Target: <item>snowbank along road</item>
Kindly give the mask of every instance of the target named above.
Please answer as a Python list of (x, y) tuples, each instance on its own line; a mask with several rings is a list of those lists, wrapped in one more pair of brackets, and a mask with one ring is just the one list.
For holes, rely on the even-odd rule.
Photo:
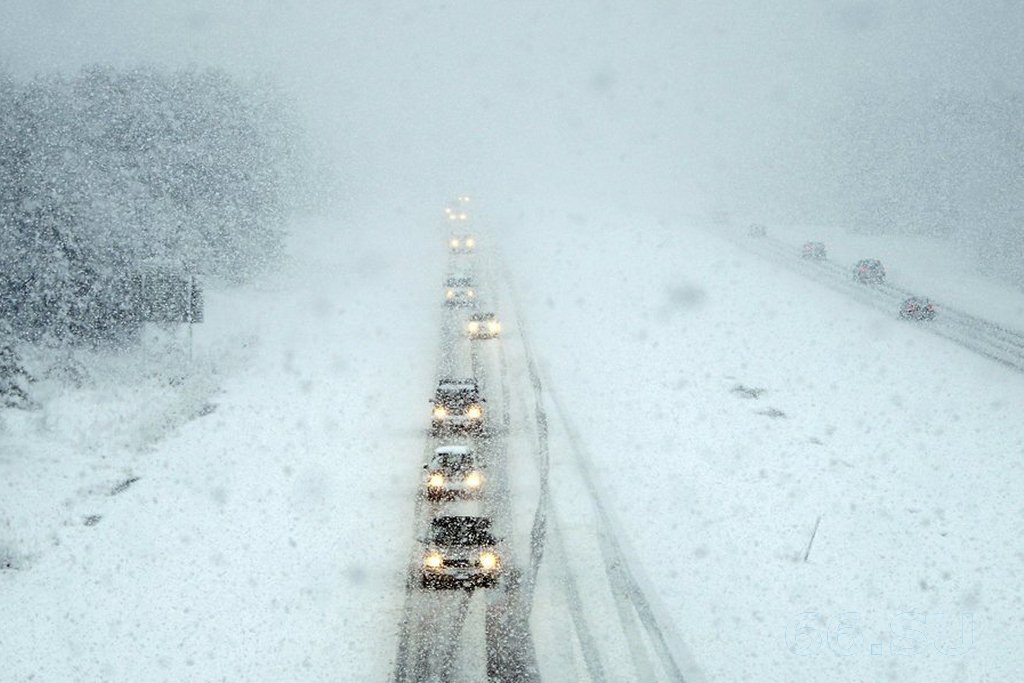
[[(603, 506), (585, 451), (565, 407), (544, 381), (527, 334), (522, 307), (499, 253), (493, 249), (458, 249), (453, 241), (448, 261), (436, 381), (456, 379), (479, 386), (483, 417), (480, 426), (430, 428), (417, 466), (425, 469), (414, 517), (415, 541), (410, 551), (405, 600), (393, 670), (394, 681), (488, 680), (493, 681), (588, 680), (694, 681), (701, 676), (659, 605), (645, 593), (610, 511)], [(431, 558), (431, 533), (436, 519), (457, 515), (489, 519), (499, 561), (496, 583), (485, 587), (471, 582), (443, 587), (431, 583), (431, 563), (448, 562)], [(476, 495), (435, 498), (426, 494), (431, 476), (426, 468), (438, 451), (454, 448), (472, 452), (481, 465), (483, 483)], [(446, 569), (464, 578), (473, 572), (461, 566)], [(488, 323), (491, 331), (474, 332)]]

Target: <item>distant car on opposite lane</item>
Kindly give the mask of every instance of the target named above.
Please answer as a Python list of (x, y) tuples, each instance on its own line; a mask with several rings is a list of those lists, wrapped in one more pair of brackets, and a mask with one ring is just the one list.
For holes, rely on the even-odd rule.
[(804, 243), (801, 252), (801, 257), (810, 260), (825, 260), (827, 257), (826, 247), (824, 243), (817, 241), (809, 241)]
[(872, 258), (859, 260), (855, 265), (853, 271), (853, 276), (856, 281), (869, 284), (878, 284), (884, 282), (886, 277), (886, 271), (882, 263), (877, 259)]
[(901, 319), (920, 320), (933, 320), (936, 315), (936, 310), (934, 304), (926, 297), (913, 296), (905, 299), (900, 308), (899, 315)]

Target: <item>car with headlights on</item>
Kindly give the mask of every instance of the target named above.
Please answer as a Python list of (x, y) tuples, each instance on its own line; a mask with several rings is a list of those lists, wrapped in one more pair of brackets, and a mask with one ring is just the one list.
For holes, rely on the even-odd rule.
[(467, 234), (454, 234), (450, 236), (448, 244), (451, 252), (457, 254), (468, 254), (473, 253), (476, 247), (476, 239), (473, 235)]
[(465, 275), (457, 275), (446, 278), (444, 283), (445, 293), (445, 304), (450, 307), (462, 307), (475, 305), (476, 301), (476, 293), (472, 277)]
[(826, 247), (824, 243), (817, 241), (808, 241), (803, 244), (801, 252), (801, 257), (810, 260), (825, 260), (827, 256)]
[(483, 468), (473, 449), (467, 446), (447, 445), (436, 449), (429, 463), (423, 466), (426, 471), (424, 483), (425, 494), (429, 500), (464, 498), (472, 498), (481, 494), (484, 484)]
[(899, 313), (900, 318), (914, 320), (933, 320), (936, 315), (936, 310), (934, 304), (925, 297), (913, 296), (906, 299), (901, 305)]
[(440, 380), (432, 400), (433, 405), (431, 433), (436, 436), (444, 433), (463, 432), (478, 434), (482, 432), (485, 401), (481, 395), (478, 384), (474, 378), (446, 378)]
[(880, 260), (872, 258), (859, 260), (854, 266), (853, 275), (854, 279), (859, 282), (869, 284), (879, 284), (884, 282), (886, 277), (886, 271)]
[(501, 329), (501, 325), (494, 313), (490, 312), (472, 313), (466, 324), (466, 332), (468, 337), (475, 340), (490, 339), (499, 336)]
[(441, 589), (489, 587), (495, 586), (501, 573), (501, 559), (497, 548), (498, 540), (492, 535), (490, 518), (480, 516), (460, 516), (435, 517), (431, 522), (428, 538), (422, 540), (427, 546), (423, 555), (421, 574), (421, 584), (423, 588)]

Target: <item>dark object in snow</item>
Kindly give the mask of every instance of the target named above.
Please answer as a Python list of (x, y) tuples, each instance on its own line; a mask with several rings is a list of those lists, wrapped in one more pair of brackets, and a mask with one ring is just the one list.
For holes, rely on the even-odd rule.
[(733, 387), (732, 392), (745, 398), (757, 399), (767, 390), (763, 388), (747, 387), (741, 383)]
[(877, 259), (862, 259), (855, 264), (853, 272), (853, 276), (856, 281), (869, 284), (876, 284), (884, 282), (886, 276), (886, 272), (882, 263)]
[(825, 260), (827, 256), (826, 247), (824, 243), (816, 241), (809, 241), (804, 243), (801, 253), (802, 258), (810, 260)]
[(761, 224), (752, 224), (748, 227), (747, 234), (750, 237), (765, 237), (767, 233), (766, 227)]
[(770, 407), (763, 411), (759, 411), (758, 415), (759, 414), (767, 416), (773, 419), (784, 418), (786, 417), (786, 414), (782, 411), (773, 407)]
[(803, 561), (806, 562), (808, 561), (812, 546), (819, 528), (822, 517), (819, 515), (817, 519), (808, 544), (803, 555)]
[(123, 492), (140, 479), (139, 477), (133, 476), (119, 483), (111, 489), (109, 496), (114, 496)]
[(469, 516), (446, 516), (432, 519), (429, 538), (423, 540), (429, 546), (423, 557), (421, 575), (421, 588), (459, 588), (494, 587), (501, 572), (501, 560), (496, 548), (497, 542), (490, 530), (491, 519), (485, 517)]
[(97, 525), (102, 518), (102, 515), (92, 514), (94, 515), (89, 515), (83, 518), (83, 524), (86, 526), (93, 526)]
[(431, 432), (434, 436), (450, 432), (465, 432), (477, 434), (481, 433), (483, 425), (483, 400), (476, 380), (472, 378), (460, 379), (447, 378), (440, 380), (433, 401)]
[(19, 553), (11, 546), (0, 541), (0, 571), (9, 570), (13, 571), (23, 569), (26, 565), (27, 558)]
[(924, 297), (913, 296), (906, 299), (902, 304), (899, 311), (899, 318), (922, 321), (925, 320), (933, 320), (936, 315), (936, 310), (934, 304), (928, 299)]

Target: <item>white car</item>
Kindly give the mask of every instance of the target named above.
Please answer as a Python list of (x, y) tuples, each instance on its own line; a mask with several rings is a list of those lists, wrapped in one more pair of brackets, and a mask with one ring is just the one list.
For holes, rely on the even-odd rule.
[(465, 234), (452, 234), (449, 239), (449, 248), (452, 253), (463, 254), (473, 253), (476, 247), (476, 239), (473, 235)]
[(467, 336), (471, 339), (490, 339), (499, 336), (501, 329), (501, 325), (494, 313), (474, 313), (470, 315), (466, 325), (466, 330)]
[(451, 307), (461, 307), (474, 306), (476, 303), (477, 294), (474, 287), (472, 278), (464, 275), (447, 277), (444, 283), (445, 293), (445, 305)]
[(426, 471), (424, 482), (424, 494), (431, 500), (463, 498), (472, 498), (480, 495), (484, 486), (484, 476), (483, 469), (471, 447), (455, 445), (448, 445), (437, 448), (430, 462), (423, 467)]

